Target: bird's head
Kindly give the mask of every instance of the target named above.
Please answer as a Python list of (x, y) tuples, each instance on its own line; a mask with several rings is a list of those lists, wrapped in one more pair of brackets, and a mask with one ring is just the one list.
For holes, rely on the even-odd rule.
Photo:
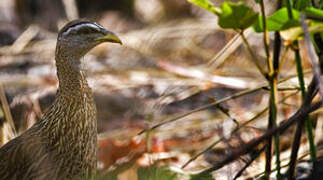
[(106, 29), (102, 26), (97, 23), (86, 20), (74, 20), (65, 25), (58, 33), (56, 53), (65, 54), (73, 56), (77, 56), (82, 57), (90, 50), (97, 45), (106, 42), (117, 43), (122, 44), (122, 43), (118, 36), (114, 33)]

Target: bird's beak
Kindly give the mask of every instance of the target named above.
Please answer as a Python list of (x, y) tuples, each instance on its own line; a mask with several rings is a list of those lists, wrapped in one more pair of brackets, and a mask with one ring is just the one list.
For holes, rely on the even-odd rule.
[(102, 42), (107, 42), (118, 43), (122, 45), (122, 43), (119, 37), (114, 33), (110, 31), (107, 31), (105, 35), (101, 37), (96, 38), (95, 41)]

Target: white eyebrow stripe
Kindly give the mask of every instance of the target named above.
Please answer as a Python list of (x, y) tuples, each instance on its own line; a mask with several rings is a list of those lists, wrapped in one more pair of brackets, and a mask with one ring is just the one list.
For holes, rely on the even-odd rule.
[(101, 25), (95, 22), (94, 23), (94, 24), (103, 29), (105, 28)]
[(61, 34), (65, 35), (68, 34), (72, 31), (76, 30), (76, 31), (84, 27), (85, 26), (90, 26), (94, 28), (99, 31), (100, 31), (100, 30), (98, 26), (91, 23), (84, 23), (86, 24), (81, 24), (74, 26), (70, 28), (67, 28), (69, 29)]

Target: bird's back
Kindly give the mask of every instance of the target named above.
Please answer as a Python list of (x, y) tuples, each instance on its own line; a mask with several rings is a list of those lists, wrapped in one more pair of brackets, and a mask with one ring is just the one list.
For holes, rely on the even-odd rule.
[(37, 131), (36, 127), (33, 127), (20, 136), (17, 137), (0, 148), (0, 180), (31, 179), (56, 179), (56, 177), (50, 170), (53, 166), (50, 157), (45, 140)]
[(39, 180), (46, 179), (69, 179), (84, 176), (88, 176), (96, 167), (96, 109), (92, 98), (81, 102), (74, 102), (73, 100), (59, 96), (50, 109), (46, 112), (41, 120), (21, 135), (17, 137), (0, 148), (0, 180), (23, 179), (35, 179)]

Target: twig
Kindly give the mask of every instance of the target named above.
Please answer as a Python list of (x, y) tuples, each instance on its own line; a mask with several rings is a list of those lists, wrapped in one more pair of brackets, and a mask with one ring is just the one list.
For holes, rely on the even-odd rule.
[[(290, 158), (288, 177), (290, 179), (294, 179), (295, 177), (295, 170), (298, 151), (300, 145), (300, 141), (304, 124), (304, 122), (306, 122), (307, 132), (309, 141), (311, 156), (312, 161), (315, 161), (316, 157), (316, 149), (314, 143), (311, 124), (309, 117), (306, 117), (303, 121), (299, 121), (295, 132), (291, 155)], [(305, 18), (304, 14), (301, 14), (301, 24), (304, 32), (306, 45), (307, 45), (307, 49), (309, 53), (313, 68), (314, 75), (314, 79), (316, 79), (321, 97), (323, 97), (321, 91), (321, 84), (319, 79), (320, 77), (320, 69), (318, 65), (319, 64), (315, 64), (317, 59), (315, 59), (316, 57), (314, 54), (313, 46), (312, 46), (309, 35), (308, 30), (307, 24), (305, 22)], [(304, 81), (302, 75), (302, 70), (300, 57), (299, 52), (297, 49), (295, 52), (297, 64), (297, 69), (299, 73), (299, 80), (302, 93), (302, 99), (304, 100), (306, 93), (304, 86)], [(317, 71), (316, 73), (317, 69), (318, 67), (318, 73)]]
[(323, 22), (323, 17), (322, 16), (308, 15), (306, 13), (306, 18), (309, 19)]
[[(266, 56), (266, 60), (268, 69), (268, 78), (267, 78), (270, 88), (269, 112), (268, 125), (268, 129), (274, 128), (277, 127), (277, 74), (277, 69), (274, 68), (274, 63), (270, 55), (269, 42), (268, 34), (266, 17), (265, 10), (264, 0), (261, 0), (260, 3), (263, 25), (264, 32), (263, 33), (263, 42)], [(270, 176), (271, 168), (272, 144), (272, 139), (270, 136), (267, 141), (266, 156), (266, 166), (265, 164), (266, 175), (267, 179)], [(280, 159), (279, 138), (279, 134), (274, 135), (275, 149), (276, 160), (277, 172), (277, 179), (279, 180), (281, 179), (280, 166)], [(279, 57), (275, 62), (275, 67), (278, 68)]]
[(317, 82), (318, 83), (320, 96), (323, 98), (323, 80), (321, 77), (322, 72), (321, 72), (317, 56), (315, 55), (315, 51), (312, 43), (311, 42), (310, 36), (307, 23), (305, 21), (306, 16), (305, 15), (303, 12), (301, 15), (301, 23), (305, 38), (306, 47), (309, 54), (312, 65), (313, 70), (315, 79)]
[(78, 10), (76, 4), (75, 0), (62, 0), (62, 2), (64, 6), (65, 12), (67, 16), (67, 18), (69, 21), (72, 20), (79, 18)]
[[(188, 112), (178, 115), (174, 117), (172, 117), (158, 124), (151, 127), (150, 130), (153, 130), (160, 127), (161, 126), (165, 124), (170, 123), (187, 116), (194, 113), (204, 110), (213, 106), (215, 106), (219, 104), (227, 101), (233, 99), (237, 98), (241, 96), (255, 92), (260, 90), (264, 87), (262, 86), (257, 88), (256, 88), (249, 90), (250, 89), (243, 91), (239, 92), (231, 96), (226, 97), (220, 100), (203, 106)], [(147, 131), (148, 130), (142, 130), (142, 131), (137, 134), (140, 135)]]
[(266, 146), (264, 146), (259, 150), (258, 150), (252, 154), (252, 156), (250, 160), (246, 163), (244, 167), (240, 170), (239, 171), (235, 176), (233, 179), (234, 180), (235, 180), (240, 177), (247, 167), (249, 167), (253, 161), (257, 159), (264, 150), (265, 150)]
[[(294, 172), (295, 170), (297, 157), (300, 143), (301, 135), (303, 127), (303, 121), (299, 121), (295, 132), (290, 159), (288, 177), (290, 179), (294, 179), (295, 174)], [(302, 101), (305, 102), (306, 92), (304, 80), (303, 69), (299, 50), (299, 46), (297, 41), (296, 40), (293, 44), (294, 48), (294, 52), (296, 61), (296, 66), (298, 77), (299, 85), (301, 90), (302, 96)], [(311, 158), (314, 162), (316, 158), (316, 149), (314, 144), (312, 132), (312, 126), (309, 118), (305, 117), (306, 126), (306, 130), (309, 142), (309, 145), (311, 154)], [(291, 21), (293, 18), (292, 8), (291, 1), (287, 0), (287, 4), (288, 16)]]
[[(306, 154), (301, 154), (303, 155), (299, 156), (297, 160), (303, 160), (307, 155), (308, 157), (309, 153), (304, 153)], [(254, 176), (255, 177), (259, 177), (265, 173), (266, 172), (261, 172), (263, 173), (260, 173)], [(288, 163), (287, 164), (280, 166), (283, 168), (287, 167), (291, 164)], [(273, 172), (277, 171), (277, 168), (275, 168), (271, 171)]]
[(292, 125), (300, 120), (304, 119), (308, 114), (316, 110), (322, 106), (322, 101), (316, 102), (312, 104), (311, 103), (313, 99), (317, 92), (317, 85), (315, 81), (316, 80), (312, 80), (311, 84), (310, 84), (308, 96), (302, 105), (296, 113), (288, 119), (286, 120), (277, 127), (270, 130), (269, 130), (260, 137), (254, 140), (252, 140), (248, 143), (243, 146), (233, 150), (231, 153), (224, 157), (221, 161), (216, 163), (215, 166), (212, 167), (206, 170), (205, 170), (198, 174), (200, 176), (211, 173), (211, 172), (219, 169), (227, 164), (232, 162), (241, 156), (246, 154), (269, 137), (275, 135), (273, 134), (282, 133)]
[[(230, 113), (229, 109), (226, 108), (220, 104), (219, 104), (215, 106), (217, 107), (215, 108), (217, 108), (226, 116), (231, 120), (232, 120), (234, 124), (238, 127), (240, 126), (239, 122), (235, 119), (237, 118), (232, 117), (230, 114)], [(216, 102), (216, 99), (212, 97), (210, 97), (211, 100), (215, 102)]]
[[(245, 90), (224, 98), (219, 100), (219, 101), (205, 105), (203, 106), (188, 112), (180, 114), (181, 115), (176, 115), (173, 117), (167, 119), (162, 122), (155, 125), (150, 128), (150, 130), (156, 129), (164, 125), (169, 123), (174, 122), (182, 118), (192, 114), (196, 112), (198, 112), (217, 105), (232, 99), (238, 98), (238, 97), (252, 93), (260, 90), (269, 86), (265, 86), (261, 86), (251, 89)], [(295, 77), (297, 75), (291, 75), (279, 81), (278, 83), (281, 83)], [(148, 129), (144, 129), (137, 134), (140, 135), (146, 132), (147, 130)], [(305, 73), (309, 73), (311, 71), (309, 71)]]
[(3, 86), (0, 82), (0, 98), (5, 117), (8, 123), (11, 128), (14, 135), (17, 135), (16, 130), (12, 116), (10, 110), (7, 99), (6, 98), (3, 87)]
[[(240, 34), (236, 34), (219, 52), (210, 60), (209, 59), (208, 65), (211, 66), (212, 69), (215, 69), (221, 65), (227, 57), (233, 53), (241, 44), (242, 42), (240, 38), (239, 39)], [(251, 28), (246, 30), (245, 29), (244, 36), (248, 36), (252, 31)]]
[(0, 54), (3, 55), (13, 55), (21, 53), (32, 39), (37, 35), (39, 31), (39, 27), (35, 25), (30, 25), (15, 41), (11, 46), (5, 46), (0, 48)]
[[(198, 153), (195, 155), (185, 163), (182, 167), (183, 168), (184, 168), (189, 164), (195, 160), (200, 156), (206, 152), (210, 150), (219, 143), (225, 139), (226, 138), (222, 137), (221, 138), (217, 140), (210, 145), (202, 151)], [(235, 129), (231, 131), (230, 136), (231, 136), (242, 128), (244, 127), (255, 120), (266, 112), (269, 108), (267, 107), (265, 108), (250, 119), (243, 123), (239, 126), (235, 128)], [(290, 95), (284, 97), (279, 103), (281, 103), (283, 102), (290, 97), (298, 93), (296, 91), (295, 93), (291, 93)]]
[(251, 58), (253, 62), (256, 66), (260, 73), (266, 78), (266, 74), (261, 65), (259, 60), (252, 49), (248, 41), (245, 36), (243, 30), (242, 32), (241, 30), (240, 35), (243, 41), (247, 47), (247, 49), (252, 57), (253, 58)]

